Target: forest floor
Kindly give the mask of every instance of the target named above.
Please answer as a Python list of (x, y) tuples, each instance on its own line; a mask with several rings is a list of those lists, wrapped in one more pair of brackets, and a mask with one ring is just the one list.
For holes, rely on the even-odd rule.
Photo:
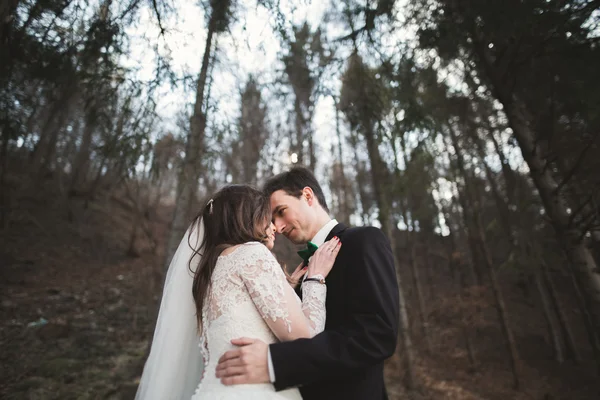
[[(153, 213), (145, 222), (147, 229), (136, 241), (136, 255), (128, 254), (132, 223), (132, 210), (126, 201), (116, 196), (92, 201), (86, 206), (83, 199), (75, 198), (68, 201), (52, 191), (40, 188), (34, 193), (13, 195), (9, 225), (0, 235), (0, 399), (133, 399), (152, 330), (162, 282), (163, 243), (167, 233), (170, 209), (164, 207)], [(434, 319), (432, 332), (438, 332), (431, 352), (418, 351), (416, 374), (419, 387), (409, 394), (402, 388), (399, 356), (389, 359), (385, 370), (390, 399), (535, 399), (544, 400), (600, 398), (600, 391), (591, 363), (556, 365), (544, 356), (529, 358), (522, 370), (523, 387), (519, 392), (511, 389), (511, 377), (498, 328), (480, 333), (489, 340), (478, 342), (479, 364), (476, 368), (469, 367), (466, 356), (453, 341), (445, 342), (442, 327), (437, 328)], [(519, 341), (520, 348), (534, 348), (540, 344), (535, 340)], [(158, 246), (153, 246), (147, 235), (153, 237)], [(419, 350), (425, 345), (416, 340)]]

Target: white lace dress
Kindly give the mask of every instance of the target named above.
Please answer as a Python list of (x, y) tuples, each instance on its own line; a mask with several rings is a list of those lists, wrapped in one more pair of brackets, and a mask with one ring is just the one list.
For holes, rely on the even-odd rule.
[(289, 340), (308, 335), (313, 336), (323, 330), (325, 325), (325, 308), (326, 286), (316, 282), (307, 282), (302, 286), (303, 298), (302, 303), (287, 281), (284, 274), (275, 258), (263, 244), (256, 242), (251, 242), (239, 246), (230, 253), (219, 257), (212, 278), (212, 288), (208, 300), (204, 304), (202, 315), (202, 332), (200, 344), (205, 364), (203, 376), (192, 400), (210, 399), (215, 400), (263, 400), (302, 399), (298, 389), (292, 389), (276, 392), (272, 384), (261, 384), (224, 386), (216, 376), (216, 366), (221, 355), (235, 347), (230, 343), (231, 339), (242, 337), (256, 338), (268, 343)]

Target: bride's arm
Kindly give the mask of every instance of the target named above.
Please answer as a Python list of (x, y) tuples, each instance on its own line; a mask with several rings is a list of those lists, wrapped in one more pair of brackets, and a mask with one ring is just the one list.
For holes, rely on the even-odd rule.
[[(275, 258), (266, 247), (257, 246), (252, 250), (254, 254), (245, 261), (240, 271), (240, 275), (257, 309), (276, 337), (281, 341), (287, 341), (302, 338), (309, 338), (324, 330), (325, 321), (325, 311), (326, 285), (313, 281), (305, 282), (302, 288), (303, 292), (303, 300), (301, 304), (293, 289), (287, 282), (285, 275)], [(309, 265), (309, 275), (322, 271), (326, 273), (330, 270), (339, 249), (339, 244), (330, 257), (331, 263), (328, 268), (322, 261), (319, 267)]]

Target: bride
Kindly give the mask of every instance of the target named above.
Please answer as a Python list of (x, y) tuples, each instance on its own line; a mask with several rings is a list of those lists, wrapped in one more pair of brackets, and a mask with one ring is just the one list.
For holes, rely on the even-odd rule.
[(302, 284), (302, 302), (287, 281), (284, 272), (269, 250), (275, 244), (268, 197), (258, 190), (247, 185), (231, 185), (220, 190), (203, 208), (184, 236), (169, 266), (150, 353), (145, 365), (135, 400), (165, 400), (302, 399), (297, 388), (276, 392), (272, 384), (225, 386), (216, 377), (216, 366), (220, 356), (234, 347), (229, 341), (242, 336), (256, 338), (268, 343), (311, 337), (324, 330), (326, 287), (322, 282), (331, 269), (341, 245), (335, 238), (318, 248), (308, 264), (306, 275), (309, 279)]

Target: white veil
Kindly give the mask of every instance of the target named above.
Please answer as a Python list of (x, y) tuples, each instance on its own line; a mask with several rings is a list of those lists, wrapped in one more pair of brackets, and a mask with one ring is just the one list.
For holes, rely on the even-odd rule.
[(197, 248), (204, 236), (204, 225), (201, 219), (195, 230), (193, 225), (189, 228), (181, 241), (168, 269), (163, 292), (159, 313), (149, 356), (146, 362), (136, 395), (135, 400), (190, 400), (200, 382), (204, 366), (200, 349), (195, 305), (192, 294), (193, 274), (188, 266), (197, 267), (200, 255), (195, 255), (192, 263), (188, 263), (194, 252), (190, 246)]

